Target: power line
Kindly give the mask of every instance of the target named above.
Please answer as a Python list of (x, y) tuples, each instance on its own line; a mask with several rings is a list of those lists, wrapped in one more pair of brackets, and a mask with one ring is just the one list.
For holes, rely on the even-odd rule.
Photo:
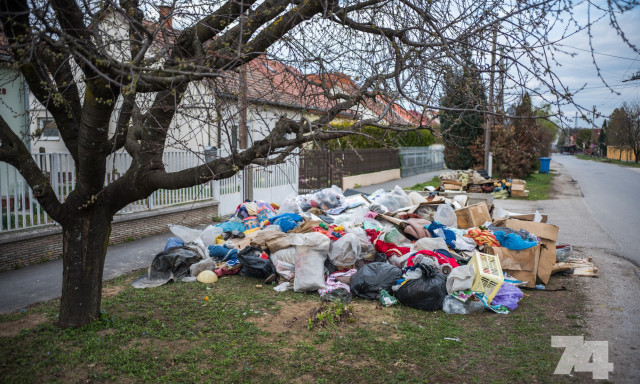
[(561, 46), (582, 51), (596, 54), (606, 56), (622, 59), (634, 61), (637, 60), (634, 58), (624, 57), (610, 54), (593, 51), (576, 47), (563, 44), (559, 44), (557, 45)]

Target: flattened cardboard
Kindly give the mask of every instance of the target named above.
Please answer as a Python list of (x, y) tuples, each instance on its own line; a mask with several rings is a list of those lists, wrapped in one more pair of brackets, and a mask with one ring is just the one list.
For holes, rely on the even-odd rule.
[(476, 204), (455, 210), (457, 218), (457, 226), (461, 229), (465, 229), (479, 226), (483, 224), (488, 221), (491, 221), (491, 219), (488, 208), (485, 202), (481, 202)]
[(556, 245), (559, 228), (553, 224), (538, 223), (527, 221), (507, 219), (503, 225), (509, 228), (516, 230), (523, 229), (541, 238), (542, 239), (540, 257), (537, 270), (537, 275), (544, 284), (547, 284), (553, 268), (553, 266), (556, 261)]
[(525, 250), (512, 250), (502, 247), (485, 247), (485, 253), (499, 256), (501, 268), (509, 274), (520, 281), (527, 282), (526, 287), (535, 288), (536, 276), (536, 272), (538, 268), (541, 247), (539, 245)]
[[(531, 221), (533, 222), (535, 215), (536, 214), (513, 214), (509, 216), (509, 218), (514, 219), (520, 220)], [(546, 223), (548, 218), (549, 217), (545, 214), (541, 214), (542, 218), (541, 223)]]

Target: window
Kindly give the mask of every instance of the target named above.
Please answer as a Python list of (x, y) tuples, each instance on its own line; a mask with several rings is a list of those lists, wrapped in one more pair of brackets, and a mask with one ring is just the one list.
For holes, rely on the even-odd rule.
[(56, 128), (55, 121), (51, 118), (38, 118), (38, 131), (41, 132), (40, 136), (40, 140), (60, 140), (60, 135), (58, 129)]

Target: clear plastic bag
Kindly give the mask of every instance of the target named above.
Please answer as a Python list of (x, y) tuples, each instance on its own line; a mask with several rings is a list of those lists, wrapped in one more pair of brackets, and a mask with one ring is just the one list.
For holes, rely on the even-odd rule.
[(370, 200), (376, 203), (385, 206), (391, 213), (399, 209), (413, 205), (409, 197), (400, 186), (396, 185), (396, 186), (392, 191), (388, 193), (381, 190), (376, 191), (370, 198)]
[(298, 214), (302, 213), (302, 208), (301, 210), (300, 206), (296, 200), (298, 196), (292, 195), (285, 199), (276, 213), (279, 215), (283, 213), (294, 213)]
[(329, 255), (329, 258), (334, 265), (338, 267), (342, 267), (354, 265), (361, 253), (361, 244), (357, 235), (352, 233), (346, 233), (346, 234), (331, 244)]
[(296, 201), (304, 212), (313, 207), (317, 207), (325, 210), (341, 206), (345, 201), (345, 197), (340, 188), (334, 185), (330, 188), (326, 188), (312, 194), (300, 195), (296, 197)]
[(424, 250), (434, 251), (438, 249), (448, 249), (447, 245), (444, 239), (438, 237), (432, 238), (426, 237), (418, 240), (411, 246), (411, 252), (415, 252), (419, 251)]
[(369, 240), (364, 229), (360, 227), (349, 227), (344, 229), (348, 234), (352, 234), (356, 235), (360, 243), (360, 252), (358, 258), (362, 259), (371, 260), (371, 261), (375, 260), (375, 254), (376, 252), (375, 247)]
[(218, 227), (209, 226), (203, 230), (189, 228), (181, 225), (176, 225), (170, 224), (169, 228), (172, 233), (183, 241), (185, 245), (192, 246), (197, 249), (198, 252), (203, 259), (207, 257), (208, 253), (207, 249), (209, 245), (216, 245), (215, 239), (222, 233), (222, 229)]
[(468, 300), (467, 302), (463, 302), (449, 295), (444, 298), (443, 305), (443, 311), (448, 314), (463, 314), (463, 315), (479, 313), (483, 312), (485, 308), (481, 301)]
[(384, 235), (384, 241), (390, 243), (397, 245), (408, 244), (410, 247), (410, 242), (398, 229), (394, 227), (390, 227), (383, 231)]
[(439, 222), (444, 225), (448, 227), (457, 227), (457, 217), (453, 208), (447, 204), (440, 204), (436, 212), (433, 217), (433, 220)]
[(202, 240), (206, 248), (207, 247), (211, 245), (216, 245), (216, 238), (223, 232), (221, 228), (213, 226), (214, 225), (209, 225), (208, 227), (203, 230), (199, 236)]
[(193, 229), (180, 225), (169, 224), (169, 228), (172, 233), (179, 238), (186, 244), (190, 243), (194, 241), (199, 238), (202, 231), (197, 229)]
[(210, 257), (190, 266), (190, 275), (194, 277), (197, 277), (200, 273), (201, 272), (206, 270), (213, 271), (215, 271), (214, 270), (216, 266), (216, 261), (212, 258)]
[(556, 247), (556, 261), (558, 262), (562, 262), (566, 261), (570, 256), (571, 258), (572, 252), (573, 250), (571, 245), (562, 245)]

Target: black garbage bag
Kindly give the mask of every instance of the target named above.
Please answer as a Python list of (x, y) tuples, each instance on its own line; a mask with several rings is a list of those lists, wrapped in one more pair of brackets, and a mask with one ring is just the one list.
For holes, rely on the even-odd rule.
[(402, 278), (402, 271), (397, 267), (386, 262), (375, 262), (362, 266), (352, 277), (350, 283), (352, 293), (358, 296), (378, 301), (380, 292), (383, 289), (390, 291), (392, 286), (395, 285), (397, 280)]
[(427, 311), (433, 311), (442, 309), (444, 299), (447, 295), (446, 284), (446, 276), (439, 272), (436, 268), (419, 263), (419, 267), (422, 271), (422, 277), (419, 279), (411, 280), (402, 285), (394, 295), (401, 303), (410, 307)]
[(241, 276), (248, 277), (252, 277), (264, 279), (275, 273), (275, 268), (272, 262), (268, 259), (259, 258), (263, 251), (260, 248), (248, 246), (240, 251), (237, 256), (242, 266), (240, 273)]
[(157, 254), (148, 269), (146, 274), (135, 280), (131, 285), (135, 288), (147, 288), (161, 286), (173, 280), (174, 282), (188, 275), (190, 266), (200, 261), (200, 257), (195, 250), (185, 247), (171, 247)]

